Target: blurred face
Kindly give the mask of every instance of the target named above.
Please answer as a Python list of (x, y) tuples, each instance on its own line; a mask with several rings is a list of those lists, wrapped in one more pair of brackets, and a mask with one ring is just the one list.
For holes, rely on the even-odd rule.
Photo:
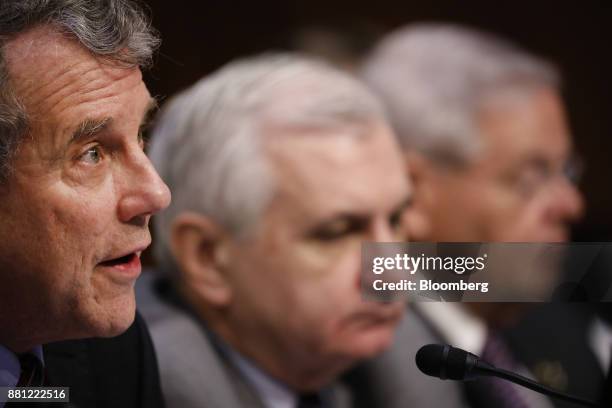
[(572, 148), (565, 116), (559, 96), (551, 89), (539, 89), (526, 95), (508, 94), (492, 100), (481, 113), (479, 123), (483, 145), (482, 154), (464, 168), (435, 170), (428, 181), (431, 197), (424, 207), (431, 226), (430, 236), (425, 238), (434, 241), (454, 241), (549, 242), (567, 241), (569, 234), (568, 225), (582, 214), (582, 202), (580, 194), (564, 175), (564, 170), (570, 158)]
[[(276, 194), (253, 236), (243, 242), (235, 242), (228, 257), (233, 291), (233, 310), (241, 336), (250, 340), (241, 347), (257, 360), (267, 347), (283, 359), (282, 363), (310, 373), (328, 381), (356, 360), (381, 352), (389, 343), (403, 308), (402, 304), (383, 304), (363, 301), (360, 292), (360, 251), (362, 241), (390, 241), (399, 239), (400, 215), (407, 203), (409, 191), (407, 182), (403, 175), (401, 159), (388, 128), (379, 124), (361, 137), (338, 134), (299, 134), (273, 140), (267, 145), (276, 178)], [(300, 378), (300, 385), (308, 388), (309, 378)]]
[(133, 322), (135, 308), (133, 286), (141, 270), (139, 255), (150, 243), (148, 224), (151, 215), (169, 204), (169, 191), (156, 174), (144, 153), (139, 128), (151, 104), (151, 98), (137, 69), (127, 69), (100, 62), (74, 42), (44, 27), (32, 30), (9, 42), (5, 54), (16, 93), (24, 103), (31, 124), (29, 132), (14, 158), (14, 171), (0, 196), (0, 275), (1, 322), (17, 320), (19, 316), (27, 318), (28, 327), (12, 328), (12, 338), (0, 339), (0, 343), (30, 344), (66, 338), (117, 335)]

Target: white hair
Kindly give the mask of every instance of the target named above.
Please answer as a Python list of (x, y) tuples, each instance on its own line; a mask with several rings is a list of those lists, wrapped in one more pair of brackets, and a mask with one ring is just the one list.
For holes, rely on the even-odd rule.
[(559, 84), (557, 71), (548, 63), (524, 52), (511, 44), (487, 34), (461, 27), (445, 24), (421, 24), (402, 28), (386, 37), (374, 50), (366, 60), (361, 71), (363, 79), (383, 100), (389, 118), (404, 149), (414, 149), (436, 160), (465, 163), (479, 151), (480, 143), (477, 121), (478, 112), (486, 101), (503, 90), (526, 92), (542, 86), (557, 88)]
[(163, 269), (173, 266), (169, 243), (171, 223), (183, 211), (195, 211), (206, 215), (237, 237), (253, 227), (265, 209), (274, 192), (274, 180), (262, 146), (270, 128), (285, 129), (305, 128), (318, 130), (348, 128), (356, 135), (375, 121), (383, 119), (383, 110), (378, 101), (359, 81), (324, 63), (294, 54), (268, 54), (231, 63), (197, 83), (171, 100), (163, 109), (152, 135), (150, 157), (160, 175), (171, 189), (173, 198), (170, 207), (155, 217), (156, 232), (155, 254)]

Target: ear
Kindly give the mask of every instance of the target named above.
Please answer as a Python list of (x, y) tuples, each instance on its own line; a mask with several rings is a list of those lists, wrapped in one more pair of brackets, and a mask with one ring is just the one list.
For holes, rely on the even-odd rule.
[(404, 153), (405, 161), (405, 169), (412, 184), (414, 196), (414, 205), (417, 207), (428, 207), (432, 200), (434, 200), (436, 194), (437, 172), (434, 164), (427, 157), (420, 153), (415, 151), (408, 151)]
[(405, 163), (405, 168), (407, 175), (411, 182), (413, 201), (410, 208), (403, 215), (402, 222), (406, 229), (408, 240), (421, 241), (427, 240), (430, 232), (430, 224), (428, 214), (428, 210), (431, 206), (432, 200), (435, 200), (435, 188), (432, 188), (432, 183), (434, 179), (432, 164), (426, 157), (419, 153), (414, 151), (408, 151), (404, 153)]
[(176, 217), (171, 226), (171, 248), (180, 270), (180, 276), (186, 289), (200, 299), (210, 304), (221, 307), (228, 305), (231, 300), (232, 292), (225, 275), (226, 256), (224, 256), (227, 237), (223, 229), (207, 217), (194, 212), (185, 212)]

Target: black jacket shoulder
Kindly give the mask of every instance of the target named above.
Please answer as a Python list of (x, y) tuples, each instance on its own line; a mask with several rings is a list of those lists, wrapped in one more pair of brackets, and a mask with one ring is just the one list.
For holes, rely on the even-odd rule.
[(97, 338), (66, 341), (48, 344), (43, 347), (47, 380), (49, 385), (70, 387), (70, 406), (103, 408), (108, 407), (143, 407), (164, 408), (163, 400), (161, 392), (157, 362), (149, 333), (143, 318), (137, 312), (135, 320), (125, 333), (113, 338)]

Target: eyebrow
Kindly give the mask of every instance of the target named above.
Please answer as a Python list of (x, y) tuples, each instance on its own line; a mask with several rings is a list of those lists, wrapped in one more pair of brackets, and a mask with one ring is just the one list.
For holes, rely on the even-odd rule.
[(89, 138), (95, 135), (100, 133), (108, 127), (112, 121), (112, 118), (108, 117), (100, 119), (92, 119), (90, 118), (86, 119), (78, 125), (77, 129), (72, 135), (70, 139), (69, 144), (84, 139)]
[[(69, 144), (85, 139), (90, 138), (102, 132), (108, 128), (113, 121), (113, 117), (107, 117), (99, 119), (88, 118), (84, 120), (77, 126), (76, 130), (72, 135), (69, 141)], [(147, 105), (139, 126), (141, 129), (147, 125), (154, 113), (158, 108), (158, 102), (156, 98), (151, 97)]]
[[(366, 214), (354, 214), (343, 212), (339, 212), (321, 220), (318, 224), (319, 226), (327, 224), (341, 220), (346, 220), (352, 222), (364, 222), (370, 217)], [(393, 215), (401, 212), (410, 207), (413, 202), (413, 198), (412, 194), (408, 194), (402, 199), (391, 209), (390, 214)]]

